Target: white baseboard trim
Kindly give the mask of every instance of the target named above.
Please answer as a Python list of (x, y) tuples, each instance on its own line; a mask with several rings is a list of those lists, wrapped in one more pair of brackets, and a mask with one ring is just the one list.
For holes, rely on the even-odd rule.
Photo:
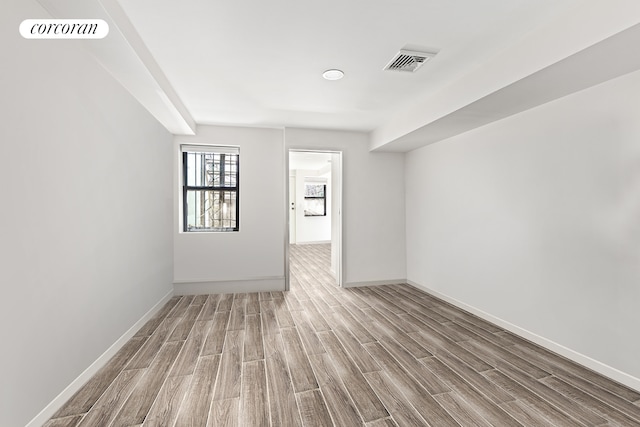
[(219, 281), (174, 281), (174, 295), (194, 295), (209, 294), (232, 293), (260, 292), (277, 291), (285, 291), (285, 277), (266, 277), (261, 278)]
[(402, 284), (407, 283), (406, 279), (394, 279), (390, 280), (379, 280), (375, 281), (353, 282), (348, 282), (343, 284), (343, 288), (359, 287), (366, 286), (376, 286), (387, 285)]
[(333, 242), (330, 240), (326, 240), (322, 241), (304, 241), (294, 243), (297, 245), (309, 245), (326, 244), (330, 244)]
[(79, 389), (105, 365), (142, 327), (149, 320), (173, 297), (174, 292), (170, 291), (156, 304), (146, 313), (113, 344), (73, 381), (37, 415), (25, 427), (40, 427), (46, 423)]
[(613, 380), (628, 387), (640, 392), (640, 379), (619, 370), (548, 339), (474, 307), (449, 296), (432, 289), (424, 285), (407, 280), (406, 283), (478, 316), (483, 319), (495, 324), (519, 336), (543, 347)]

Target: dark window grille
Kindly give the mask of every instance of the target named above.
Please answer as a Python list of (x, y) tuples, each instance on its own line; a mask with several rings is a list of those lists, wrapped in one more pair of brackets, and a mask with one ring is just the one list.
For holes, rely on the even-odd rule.
[(304, 212), (304, 216), (326, 216), (326, 185), (322, 184), (315, 184), (305, 183), (305, 193), (304, 197), (305, 201)]
[(225, 232), (239, 230), (239, 154), (223, 148), (217, 153), (215, 147), (210, 147), (206, 150), (200, 151), (193, 147), (182, 150), (183, 162), (183, 231), (188, 232), (204, 231)]

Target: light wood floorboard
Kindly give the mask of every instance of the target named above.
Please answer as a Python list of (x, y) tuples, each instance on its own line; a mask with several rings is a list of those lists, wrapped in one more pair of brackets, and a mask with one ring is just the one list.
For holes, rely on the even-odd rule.
[(273, 426), (371, 426), (640, 426), (640, 394), (407, 284), (338, 289), (329, 272), (330, 245), (291, 245), (291, 291), (173, 297), (135, 336), (46, 423), (46, 427), (115, 426)]

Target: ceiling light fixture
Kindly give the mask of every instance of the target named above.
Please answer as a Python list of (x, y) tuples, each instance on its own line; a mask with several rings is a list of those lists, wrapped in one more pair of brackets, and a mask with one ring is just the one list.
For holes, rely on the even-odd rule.
[(340, 70), (336, 69), (330, 69), (325, 71), (322, 75), (326, 80), (338, 80), (344, 77), (344, 72)]

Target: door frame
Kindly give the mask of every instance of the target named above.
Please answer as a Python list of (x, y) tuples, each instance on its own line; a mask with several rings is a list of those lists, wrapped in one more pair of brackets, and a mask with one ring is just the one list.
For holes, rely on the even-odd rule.
[[(290, 291), (290, 254), (289, 243), (290, 239), (291, 203), (289, 191), (290, 184), (289, 167), (289, 153), (294, 152), (323, 153), (337, 154), (337, 171), (339, 178), (339, 186), (337, 194), (334, 180), (332, 180), (332, 210), (335, 205), (338, 214), (336, 219), (333, 214), (331, 218), (332, 226), (332, 237), (331, 241), (332, 251), (335, 245), (337, 252), (336, 279), (338, 287), (344, 287), (344, 272), (343, 227), (343, 192), (344, 186), (343, 179), (344, 175), (343, 166), (343, 152), (340, 150), (329, 150), (302, 148), (287, 148), (285, 154), (285, 174), (286, 180), (285, 187), (287, 192), (285, 205), (286, 213), (286, 223), (284, 240), (285, 242), (285, 291)], [(337, 227), (337, 242), (334, 242), (333, 233), (333, 226), (335, 220)], [(332, 175), (335, 166), (332, 162)]]
[[(289, 217), (288, 221), (289, 229), (289, 244), (291, 244), (292, 236), (294, 241), (297, 241), (297, 229), (296, 231), (297, 223), (297, 219), (295, 213), (297, 209), (296, 202), (297, 204), (297, 198), (291, 199), (291, 192), (292, 184), (295, 192), (296, 178), (289, 175), (288, 187), (289, 201)], [(295, 215), (291, 215), (293, 211)]]

